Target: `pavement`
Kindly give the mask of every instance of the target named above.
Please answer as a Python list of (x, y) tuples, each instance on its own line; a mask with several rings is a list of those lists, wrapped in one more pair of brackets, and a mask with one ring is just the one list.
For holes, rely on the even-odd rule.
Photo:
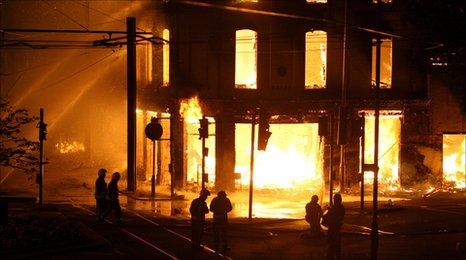
[[(182, 214), (167, 215), (156, 208), (151, 208), (153, 201), (135, 202), (132, 198), (122, 199), (123, 213), (123, 224), (114, 224), (110, 216), (107, 222), (97, 222), (91, 197), (80, 196), (57, 200), (50, 204), (55, 210), (92, 230), (108, 243), (98, 248), (93, 247), (76, 251), (51, 253), (41, 258), (64, 259), (72, 258), (85, 259), (205, 259), (325, 259), (326, 247), (326, 236), (312, 237), (307, 235), (307, 223), (302, 219), (277, 219), (255, 218), (251, 221), (246, 218), (231, 218), (230, 223), (229, 242), (231, 250), (227, 256), (217, 254), (213, 251), (211, 222), (209, 218), (204, 237), (205, 247), (200, 253), (194, 254), (191, 248), (189, 218)], [(443, 194), (436, 196), (399, 201), (392, 205), (380, 204), (379, 221), (379, 259), (466, 259), (465, 249), (466, 241), (466, 197)], [(365, 211), (360, 211), (358, 202), (344, 204), (347, 210), (342, 231), (342, 259), (370, 259), (370, 229), (372, 217), (370, 202), (367, 202)], [(148, 203), (144, 208), (139, 203)]]

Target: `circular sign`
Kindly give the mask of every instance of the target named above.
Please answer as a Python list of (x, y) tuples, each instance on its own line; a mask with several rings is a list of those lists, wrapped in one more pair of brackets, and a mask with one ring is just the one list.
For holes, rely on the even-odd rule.
[(163, 133), (163, 129), (161, 125), (156, 118), (152, 118), (151, 122), (145, 127), (145, 133), (146, 137), (152, 140), (152, 141), (159, 140), (161, 137)]

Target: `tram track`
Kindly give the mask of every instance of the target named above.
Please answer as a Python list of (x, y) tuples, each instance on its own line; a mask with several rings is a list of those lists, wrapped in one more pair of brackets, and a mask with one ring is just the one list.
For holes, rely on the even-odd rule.
[[(111, 220), (105, 219), (105, 222), (113, 226), (122, 233), (133, 240), (155, 251), (165, 259), (189, 259), (193, 258), (192, 251), (192, 243), (191, 239), (184, 235), (170, 229), (144, 216), (138, 212), (122, 206), (126, 217), (123, 225), (114, 224)], [(194, 259), (232, 259), (228, 257), (217, 253), (212, 249), (205, 245), (202, 245), (202, 251)], [(86, 212), (87, 214), (95, 217), (96, 215), (87, 205), (83, 205), (70, 199), (71, 204), (74, 208), (78, 208)], [(153, 227), (148, 229), (147, 224)]]

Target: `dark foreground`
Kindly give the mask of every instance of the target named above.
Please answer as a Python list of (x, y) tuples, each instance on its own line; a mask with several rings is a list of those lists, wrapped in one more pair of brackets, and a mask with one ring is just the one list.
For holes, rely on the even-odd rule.
[[(93, 206), (78, 202), (78, 200), (69, 199), (65, 201), (50, 204), (38, 215), (65, 218), (67, 223), (75, 223), (85, 234), (88, 238), (68, 246), (58, 246), (35, 248), (28, 246), (20, 250), (12, 251), (8, 254), (0, 253), (1, 259), (14, 258), (29, 258), (65, 259), (69, 258), (92, 259), (220, 259), (227, 257), (213, 253), (211, 224), (208, 225), (205, 236), (206, 246), (200, 254), (194, 254), (191, 249), (189, 222), (186, 218), (163, 217), (152, 212), (129, 209), (125, 205), (123, 210), (124, 222), (120, 224), (113, 224), (111, 216), (107, 222), (97, 223)], [(466, 200), (464, 196), (453, 197), (442, 197), (426, 198), (400, 202), (394, 207), (381, 207), (379, 222), (381, 229), (379, 259), (466, 259), (465, 247), (466, 241)], [(231, 251), (228, 257), (235, 259), (325, 259), (326, 245), (326, 237), (308, 237), (304, 220), (255, 219), (251, 222), (245, 219), (232, 219), (230, 227), (230, 243)], [(368, 235), (371, 218), (371, 211), (360, 212), (355, 204), (345, 204), (347, 211), (342, 238), (343, 259), (370, 259), (370, 239)], [(13, 209), (12, 214), (31, 214), (29, 210)]]

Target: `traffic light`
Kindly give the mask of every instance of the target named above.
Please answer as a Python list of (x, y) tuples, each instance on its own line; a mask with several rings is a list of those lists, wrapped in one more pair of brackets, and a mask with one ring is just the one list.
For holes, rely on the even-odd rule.
[(258, 141), (258, 150), (265, 151), (269, 139), (272, 133), (269, 130), (270, 126), (268, 122), (268, 118), (264, 116), (261, 116), (259, 120), (259, 124)]
[(206, 138), (208, 138), (209, 133), (208, 130), (209, 123), (207, 118), (203, 117), (205, 118), (199, 119), (200, 124), (200, 128), (198, 129), (199, 133), (199, 139)]
[(47, 131), (47, 124), (46, 124), (43, 122), (39, 122), (39, 140), (48, 140), (46, 139)]

